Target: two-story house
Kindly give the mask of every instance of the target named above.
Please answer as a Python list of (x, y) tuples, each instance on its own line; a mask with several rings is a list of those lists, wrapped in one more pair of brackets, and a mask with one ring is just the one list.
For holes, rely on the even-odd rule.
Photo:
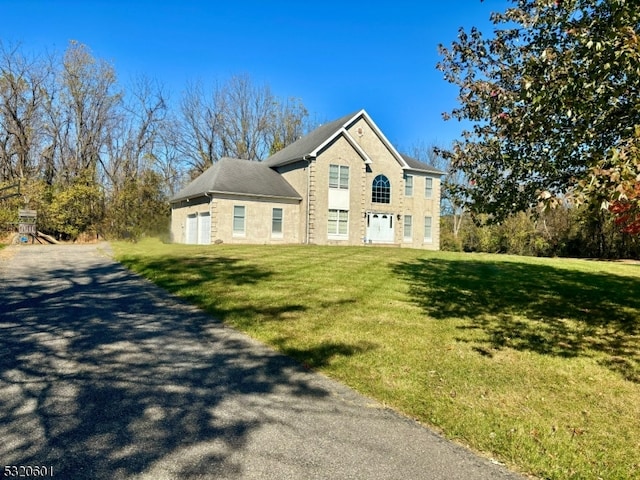
[(320, 127), (262, 162), (223, 158), (171, 198), (172, 213), (171, 230), (173, 242), (193, 244), (232, 243), (274, 244), (281, 243), (348, 245), (385, 244), (438, 250), (439, 243), (440, 171), (431, 166), (401, 154), (391, 144), (365, 111), (361, 110)]

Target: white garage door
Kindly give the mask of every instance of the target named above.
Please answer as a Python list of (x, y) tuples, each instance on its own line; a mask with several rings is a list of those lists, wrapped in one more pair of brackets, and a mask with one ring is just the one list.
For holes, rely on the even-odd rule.
[(196, 244), (198, 239), (198, 218), (196, 214), (191, 214), (193, 215), (188, 215), (186, 225), (186, 244)]
[(200, 213), (198, 221), (198, 231), (199, 229), (198, 238), (198, 243), (200, 244), (209, 245), (211, 242), (211, 219), (210, 215), (207, 211), (206, 213)]

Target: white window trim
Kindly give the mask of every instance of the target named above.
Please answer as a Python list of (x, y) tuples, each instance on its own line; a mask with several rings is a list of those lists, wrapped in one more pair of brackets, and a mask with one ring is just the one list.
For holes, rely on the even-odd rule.
[[(405, 174), (405, 179), (404, 177), (405, 185), (405, 197), (413, 197), (414, 185), (414, 179), (413, 175), (407, 174)], [(408, 188), (411, 188), (410, 189), (409, 193), (407, 193)]]
[[(273, 209), (272, 207), (271, 229), (271, 237), (275, 239), (279, 239), (283, 238), (284, 228), (284, 209), (280, 207), (274, 207)], [(274, 210), (279, 209), (281, 213), (280, 221), (280, 225), (281, 231), (279, 232), (273, 232)]]
[[(403, 218), (403, 239), (405, 242), (409, 242), (413, 240), (413, 216), (411, 215), (404, 215)], [(409, 218), (410, 220), (410, 233), (411, 234), (407, 235), (406, 228), (406, 219)]]
[[(393, 195), (392, 187), (392, 183), (388, 176), (384, 174), (378, 174), (374, 179), (371, 184), (371, 202), (376, 204), (383, 205), (388, 205), (392, 203)], [(378, 190), (374, 196), (374, 189), (373, 184), (378, 177), (384, 177), (389, 185), (388, 190), (389, 188), (389, 201), (386, 202), (382, 201), (382, 202), (375, 199), (376, 196), (380, 196)]]
[[(329, 188), (339, 190), (349, 190), (350, 172), (349, 166), (347, 165), (329, 164)], [(331, 186), (331, 168), (334, 167), (338, 168), (337, 186)], [(342, 184), (343, 172), (346, 172), (346, 187), (343, 187)]]
[[(426, 199), (432, 199), (433, 197), (433, 179), (428, 177), (425, 177), (425, 191), (424, 189)], [(429, 184), (431, 184), (430, 186), (429, 188)]]
[[(349, 225), (350, 221), (349, 216), (349, 210), (335, 209), (329, 209), (327, 219), (327, 238), (329, 239), (344, 240), (349, 238)], [(336, 224), (337, 230), (339, 232), (340, 222), (340, 212), (346, 212), (347, 216), (347, 232), (342, 234), (340, 233), (333, 233), (329, 231), (329, 212), (336, 211), (338, 216), (336, 220)]]
[[(433, 243), (433, 217), (431, 216), (426, 216), (424, 219), (424, 243)], [(427, 223), (427, 219), (431, 220), (430, 221), (429, 230), (430, 235), (428, 236), (426, 235)]]
[[(246, 224), (247, 210), (246, 206), (242, 205), (233, 205), (232, 222), (232, 237), (246, 237)], [(236, 211), (236, 207), (241, 207), (243, 210), (243, 214), (242, 221), (243, 219), (242, 231), (237, 230), (235, 229)]]

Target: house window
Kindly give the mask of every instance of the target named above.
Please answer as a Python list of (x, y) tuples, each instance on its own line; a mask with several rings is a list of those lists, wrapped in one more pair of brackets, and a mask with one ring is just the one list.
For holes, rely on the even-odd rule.
[(405, 181), (405, 197), (409, 197), (413, 196), (413, 176), (411, 175), (405, 175), (404, 179)]
[(412, 216), (410, 215), (404, 215), (404, 221), (403, 228), (404, 236), (404, 240), (408, 241), (412, 240)]
[(282, 237), (283, 233), (283, 208), (272, 208), (272, 237)]
[(432, 217), (425, 217), (424, 222), (424, 240), (427, 244), (432, 242)]
[(245, 206), (241, 206), (235, 205), (233, 212), (233, 235), (245, 235)]
[(348, 189), (349, 187), (349, 166), (335, 165), (329, 165), (329, 188)]
[(346, 237), (348, 234), (348, 211), (344, 210), (330, 209), (328, 213), (328, 234), (331, 236), (337, 236)]
[(425, 178), (425, 198), (432, 198), (433, 194), (433, 179), (431, 178)]
[(379, 175), (374, 178), (372, 186), (372, 202), (377, 203), (390, 203), (390, 183), (387, 177), (383, 175)]

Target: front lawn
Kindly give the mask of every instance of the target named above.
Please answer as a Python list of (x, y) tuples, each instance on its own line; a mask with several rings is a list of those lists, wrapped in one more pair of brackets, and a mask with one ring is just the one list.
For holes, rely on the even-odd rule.
[(113, 244), (120, 262), (220, 319), (302, 362), (409, 416), (440, 430), (444, 435), (496, 459), (518, 471), (552, 479), (584, 478), (623, 479), (639, 476), (640, 463), (640, 265), (612, 262), (436, 252), (391, 248), (295, 246), (200, 246), (166, 245), (150, 240), (137, 244)]

